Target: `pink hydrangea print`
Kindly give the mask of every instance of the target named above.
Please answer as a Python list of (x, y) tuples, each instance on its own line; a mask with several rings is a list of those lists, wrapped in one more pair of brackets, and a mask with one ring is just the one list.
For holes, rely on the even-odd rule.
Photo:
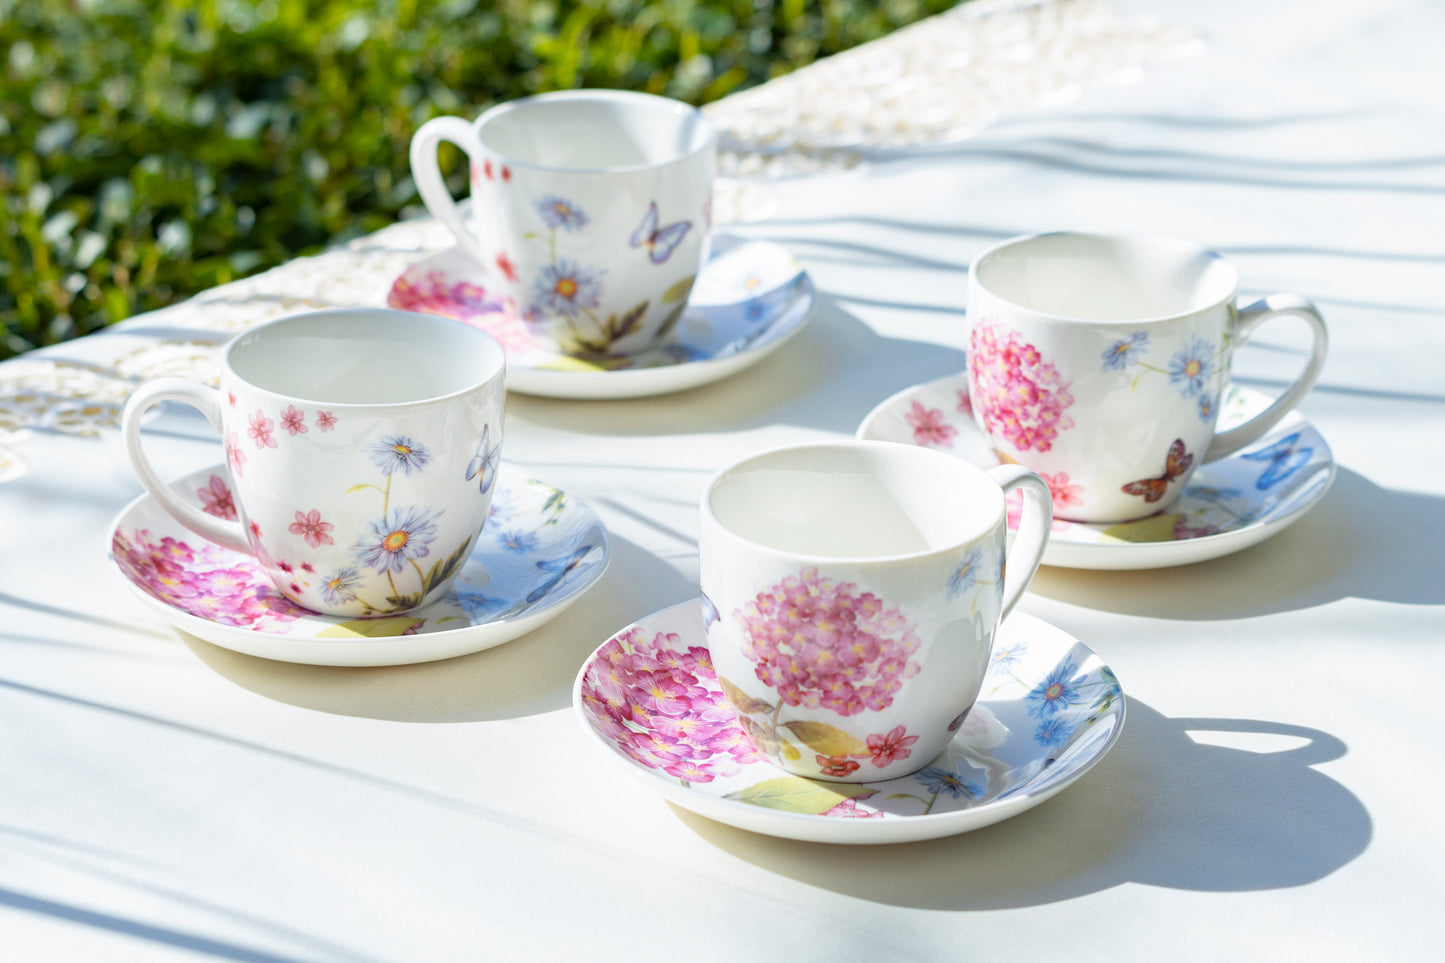
[(309, 430), (304, 422), (304, 413), (290, 404), (281, 414), (281, 426), (293, 437), (300, 433), (307, 433)]
[(584, 679), (581, 692), (584, 709), (598, 726), (628, 758), (689, 783), (703, 783), (736, 774), (742, 766), (765, 760), (724, 698), (705, 646), (683, 647), (678, 634), (658, 633), (650, 640), (636, 627), (609, 640), (600, 651), (596, 664)]
[(1022, 341), (1018, 333), (1005, 330), (985, 319), (973, 327), (968, 357), (971, 403), (985, 430), (992, 437), (1005, 439), (1019, 451), (1049, 451), (1059, 432), (1073, 427), (1073, 421), (1065, 412), (1075, 401), (1054, 366), (1045, 362), (1035, 347)]
[(214, 474), (210, 476), (208, 485), (196, 490), (201, 503), (201, 507), (204, 512), (226, 520), (237, 520), (237, 514), (232, 493), (222, 478)]
[(953, 444), (952, 440), (959, 430), (946, 423), (942, 409), (926, 409), (920, 402), (914, 400), (909, 411), (903, 416), (912, 429), (915, 443), (925, 447), (940, 447), (951, 448)]
[(334, 528), (333, 524), (322, 521), (318, 510), (312, 510), (304, 513), (298, 510), (294, 512), (295, 521), (289, 525), (289, 531), (294, 534), (302, 535), (309, 546), (317, 548), (324, 544), (334, 544), (334, 540), (330, 533)]
[(537, 348), (539, 343), (517, 309), (514, 299), (490, 292), (479, 285), (463, 281), (453, 284), (444, 272), (432, 271), (420, 278), (404, 275), (394, 285), (388, 297), (388, 307), (448, 317), (484, 330), (498, 341), (508, 354)]
[(920, 665), (910, 657), (920, 646), (913, 621), (897, 607), (849, 582), (838, 582), (820, 575), (811, 567), (762, 592), (732, 616), (742, 627), (744, 655), (754, 662), (755, 675), (788, 705), (829, 709), (843, 716), (888, 708), (905, 680), (918, 673)]

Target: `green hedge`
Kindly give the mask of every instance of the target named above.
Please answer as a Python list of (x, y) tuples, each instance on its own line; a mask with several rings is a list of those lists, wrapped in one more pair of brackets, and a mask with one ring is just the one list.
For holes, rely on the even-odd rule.
[(719, 0), (550, 2), (250, 0), (0, 0), (0, 289), (1, 357), (66, 339), (389, 224), (417, 200), (406, 162), (409, 139), (420, 123), (440, 113), (473, 115), (490, 103), (538, 91), (575, 87), (631, 87), (702, 104), (951, 6), (955, 0)]

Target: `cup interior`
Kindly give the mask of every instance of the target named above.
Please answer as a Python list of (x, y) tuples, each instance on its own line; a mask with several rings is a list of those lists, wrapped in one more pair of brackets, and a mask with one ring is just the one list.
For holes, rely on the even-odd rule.
[(500, 345), (482, 331), (443, 317), (381, 309), (325, 311), (295, 316), (264, 324), (235, 338), (226, 349), (225, 363), (242, 381), (275, 394), (315, 403), (380, 405), (403, 404), (447, 397), (481, 385), (504, 372), (504, 354)]
[(715, 138), (714, 127), (698, 110), (684, 103), (650, 95), (618, 91), (575, 91), (525, 98), (500, 105), (481, 115), (476, 130), (483, 145), (514, 163), (546, 168), (580, 171), (614, 170), (654, 166), (676, 161), (708, 148)]
[(1201, 311), (1233, 297), (1237, 288), (1237, 274), (1221, 256), (1190, 242), (1166, 237), (1069, 233), (1053, 233), (1009, 241), (981, 255), (973, 267), (974, 282), (988, 292), (1019, 307), (1057, 317), (1093, 321), (1141, 321), (1172, 318)]
[(909, 446), (875, 442), (842, 442), (790, 447), (756, 455), (723, 470), (710, 484), (703, 506), (723, 528), (739, 538), (775, 551), (820, 558), (877, 559), (917, 555), (948, 549), (980, 537), (1003, 518), (1003, 492), (981, 470), (948, 455)]

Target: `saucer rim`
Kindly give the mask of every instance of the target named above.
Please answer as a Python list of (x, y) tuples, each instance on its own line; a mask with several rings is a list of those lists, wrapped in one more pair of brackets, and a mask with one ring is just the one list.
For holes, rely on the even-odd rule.
[[(760, 807), (744, 802), (703, 794), (671, 781), (624, 758), (588, 721), (583, 706), (582, 689), (585, 676), (607, 642), (618, 635), (691, 606), (696, 610), (702, 647), (707, 645), (701, 628), (702, 614), (695, 597), (653, 612), (614, 632), (584, 659), (573, 682), (572, 701), (573, 715), (589, 742), (668, 803), (727, 826), (765, 835), (808, 842), (854, 845), (883, 845), (938, 839), (984, 828), (1023, 813), (1054, 797), (1093, 769), (1117, 743), (1126, 722), (1128, 697), (1121, 684), (1113, 729), (1079, 765), (1076, 771), (1033, 794), (1019, 786), (1009, 796), (966, 809), (875, 821), (844, 819)], [(1081, 648), (1100, 661), (1100, 668), (1109, 668), (1097, 651), (1058, 626), (1018, 610), (1005, 621), (1024, 631), (1048, 633), (1051, 642)]]
[[(285, 634), (221, 624), (174, 607), (144, 591), (122, 571), (111, 548), (115, 534), (126, 518), (146, 503), (156, 500), (145, 491), (122, 507), (107, 527), (102, 549), (114, 575), (137, 598), (173, 628), (209, 644), (250, 656), (286, 663), (339, 667), (373, 667), (405, 665), (439, 661), (490, 649), (519, 638), (555, 618), (590, 591), (611, 566), (610, 536), (604, 524), (584, 501), (572, 495), (573, 504), (586, 510), (601, 537), (602, 562), (591, 579), (575, 585), (570, 594), (552, 599), (515, 616), (410, 636), (324, 638), (290, 636)], [(174, 486), (226, 468), (224, 462), (182, 474), (168, 484)], [(312, 617), (344, 622), (345, 618), (310, 612)], [(526, 473), (519, 473), (559, 491), (566, 492)], [(519, 467), (504, 460), (503, 466)]]
[[(679, 360), (671, 364), (643, 368), (591, 371), (558, 371), (508, 361), (506, 387), (509, 392), (538, 397), (577, 400), (600, 400), (640, 398), (672, 393), (712, 384), (759, 362), (782, 347), (810, 325), (817, 312), (819, 299), (816, 283), (800, 262), (794, 280), (802, 279), (797, 299), (792, 304), (802, 306), (797, 320), (769, 338), (722, 357)], [(391, 282), (384, 297), (388, 302), (398, 280), (431, 261), (454, 255), (461, 250), (459, 245), (452, 244), (410, 263)], [(737, 243), (762, 246), (796, 262), (796, 257), (776, 241), (728, 232), (718, 232), (716, 236), (735, 239)], [(705, 311), (713, 305), (692, 305), (696, 310)]]
[[(1153, 542), (1132, 542), (1102, 543), (1065, 540), (1051, 533), (1042, 564), (1062, 568), (1115, 571), (1168, 568), (1208, 561), (1241, 551), (1268, 539), (1293, 524), (1323, 499), (1333, 484), (1338, 471), (1338, 464), (1327, 441), (1303, 413), (1296, 409), (1286, 414), (1269, 432), (1266, 437), (1294, 425), (1306, 425), (1317, 435), (1325, 459), (1315, 479), (1301, 489), (1302, 497), (1294, 499), (1292, 505), (1276, 515), (1256, 519), (1241, 527), (1195, 538)], [(864, 439), (868, 430), (887, 410), (921, 390), (965, 380), (964, 373), (955, 373), (904, 388), (887, 397), (868, 412), (855, 430), (854, 438)], [(1268, 395), (1247, 385), (1236, 384), (1231, 387), (1252, 399), (1268, 400)], [(1218, 460), (1226, 461), (1239, 456), (1237, 452)]]

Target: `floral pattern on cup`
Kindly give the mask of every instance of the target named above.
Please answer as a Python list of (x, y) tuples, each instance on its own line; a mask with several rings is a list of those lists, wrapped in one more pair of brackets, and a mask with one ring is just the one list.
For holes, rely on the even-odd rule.
[[(111, 553), (124, 576), (148, 596), (196, 617), (261, 633), (299, 637), (390, 636), (449, 630), (537, 612), (575, 594), (596, 579), (606, 564), (605, 534), (586, 507), (578, 507), (561, 491), (537, 481), (498, 482), (488, 522), (452, 590), (425, 607), (406, 614), (359, 618), (320, 615), (296, 604), (280, 593), (256, 558), (209, 543), (185, 531), (151, 501), (126, 513), (112, 535)], [(339, 594), (360, 583), (359, 565), (323, 574), (302, 559), (271, 559), (299, 588)], [(189, 500), (219, 517), (235, 510), (232, 492), (222, 472), (199, 472), (186, 490)], [(468, 583), (469, 574), (483, 589)]]
[[(896, 820), (975, 808), (1070, 778), (1099, 758), (1083, 745), (1086, 736), (1111, 732), (1122, 714), (1123, 692), (1113, 672), (1085, 648), (1051, 639), (1006, 638), (991, 660), (979, 702), (959, 722), (953, 744), (927, 766), (907, 776), (888, 779), (886, 766), (873, 766), (867, 757), (818, 752), (820, 768), (876, 772), (879, 779), (861, 783), (826, 782), (786, 773), (766, 758), (721, 697), (728, 684), (717, 678), (703, 640), (703, 613), (679, 606), (653, 616), (609, 639), (584, 665), (577, 684), (578, 708), (588, 726), (629, 763), (715, 799), (829, 819)], [(903, 757), (911, 738), (898, 729), (870, 736), (865, 745), (880, 755)]]
[(981, 419), (986, 432), (1002, 436), (1020, 451), (1049, 451), (1059, 433), (1073, 427), (1074, 421), (1064, 412), (1075, 402), (1066, 383), (1054, 365), (1043, 358), (1037, 348), (1023, 341), (1020, 335), (984, 318), (974, 325), (971, 333), (968, 363), (973, 389), (970, 393), (975, 414)]
[(1207, 339), (1194, 335), (1189, 336), (1183, 346), (1173, 353), (1166, 367), (1158, 367), (1143, 360), (1152, 346), (1150, 333), (1137, 331), (1111, 344), (1101, 355), (1101, 368), (1106, 371), (1126, 371), (1137, 368), (1139, 372), (1130, 386), (1136, 390), (1141, 378), (1150, 373), (1164, 375), (1182, 398), (1194, 403), (1197, 416), (1205, 423), (1214, 424), (1217, 415), (1219, 399), (1224, 386), (1229, 350), (1227, 340), (1217, 348)]

